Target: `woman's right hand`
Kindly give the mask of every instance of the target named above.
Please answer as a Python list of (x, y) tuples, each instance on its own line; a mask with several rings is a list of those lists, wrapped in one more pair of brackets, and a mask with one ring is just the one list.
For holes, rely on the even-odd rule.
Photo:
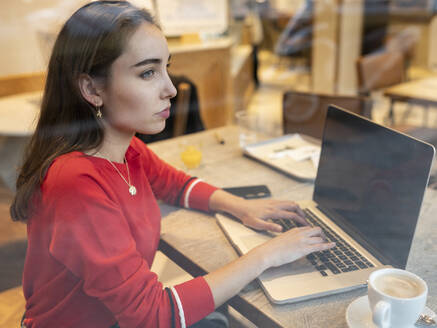
[(295, 228), (281, 234), (267, 242), (255, 248), (254, 251), (260, 252), (260, 256), (264, 259), (265, 268), (278, 266), (295, 261), (296, 260), (313, 252), (326, 250), (336, 246), (334, 242), (327, 242), (323, 235), (321, 228), (317, 227), (311, 227), (307, 226), (305, 227)]
[(241, 289), (267, 269), (271, 267), (278, 266), (292, 262), (314, 251), (322, 251), (334, 247), (335, 243), (326, 242), (320, 227), (304, 227), (292, 229), (279, 235), (263, 244), (256, 247), (241, 257), (223, 267), (208, 274), (204, 277), (211, 289), (213, 295), (215, 307), (219, 306), (237, 294)]

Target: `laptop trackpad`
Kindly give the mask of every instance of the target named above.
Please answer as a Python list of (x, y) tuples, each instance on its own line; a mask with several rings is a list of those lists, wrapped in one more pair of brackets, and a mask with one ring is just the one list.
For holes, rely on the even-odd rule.
[(262, 274), (264, 278), (268, 277), (268, 280), (274, 279), (285, 276), (296, 275), (307, 274), (312, 272), (317, 273), (319, 277), (320, 275), (315, 269), (313, 265), (304, 257), (291, 263), (285, 264), (281, 266), (271, 268), (267, 270)]

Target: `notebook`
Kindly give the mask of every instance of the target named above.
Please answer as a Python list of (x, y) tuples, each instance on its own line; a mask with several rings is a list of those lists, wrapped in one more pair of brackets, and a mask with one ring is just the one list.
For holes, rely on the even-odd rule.
[(302, 180), (314, 181), (316, 176), (318, 160), (320, 153), (320, 145), (313, 141), (298, 134), (288, 134), (283, 136), (252, 144), (247, 145), (242, 148), (244, 155), (248, 157), (256, 160), (292, 177)]
[[(311, 254), (292, 263), (266, 270), (258, 279), (268, 298), (274, 303), (290, 303), (342, 292), (365, 286), (370, 272), (383, 267), (405, 268), (414, 234), (435, 151), (433, 146), (334, 106), (329, 106), (326, 119), (319, 163), (312, 200), (298, 202), (307, 215), (308, 222), (312, 225), (321, 225), (328, 240), (337, 240), (337, 246), (331, 250)], [(272, 238), (271, 234), (254, 230), (223, 214), (217, 214), (217, 221), (231, 242), (240, 254), (244, 254), (254, 247)], [(282, 220), (284, 224), (292, 228), (290, 221)]]

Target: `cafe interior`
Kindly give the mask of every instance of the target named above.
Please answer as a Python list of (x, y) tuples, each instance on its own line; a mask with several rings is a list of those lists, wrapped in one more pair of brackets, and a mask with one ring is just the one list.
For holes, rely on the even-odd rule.
[[(299, 200), (310, 198), (313, 192), (327, 112), (330, 105), (338, 106), (394, 133), (437, 146), (437, 0), (132, 0), (133, 4), (150, 9), (166, 37), (171, 57), (170, 76), (178, 92), (172, 103), (165, 129), (157, 135), (136, 135), (163, 159), (174, 166), (223, 188), (259, 185), (266, 185), (273, 196)], [(24, 150), (34, 131), (45, 82), (46, 67), (58, 32), (67, 18), (88, 0), (1, 0), (0, 5), (0, 234), (0, 327), (17, 327), (23, 313), (25, 302), (22, 290), (22, 274), (27, 244), (26, 225), (11, 221), (9, 210), (15, 191), (15, 183)], [(160, 247), (152, 267), (164, 285), (173, 285), (215, 269), (237, 257), (239, 253), (212, 216), (160, 204), (163, 221)], [(231, 327), (364, 327), (349, 317), (352, 302), (367, 293), (363, 288), (338, 294), (278, 305), (266, 296), (258, 281), (254, 281), (230, 301), (225, 312)], [(437, 312), (437, 171), (431, 159), (419, 200), (420, 215), (405, 268), (421, 276), (428, 284), (428, 310)], [(280, 157), (264, 156), (262, 147), (292, 137), (302, 137), (313, 154), (296, 159), (288, 148)], [(192, 217), (193, 223), (184, 225), (184, 219)]]

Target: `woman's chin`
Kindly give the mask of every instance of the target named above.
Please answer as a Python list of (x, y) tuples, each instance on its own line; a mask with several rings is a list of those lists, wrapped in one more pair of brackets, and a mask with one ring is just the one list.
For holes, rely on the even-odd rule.
[(162, 132), (165, 128), (165, 122), (162, 123), (164, 124), (157, 124), (154, 126), (149, 127), (145, 129), (138, 130), (137, 132), (141, 134), (152, 135), (158, 134), (158, 133)]

